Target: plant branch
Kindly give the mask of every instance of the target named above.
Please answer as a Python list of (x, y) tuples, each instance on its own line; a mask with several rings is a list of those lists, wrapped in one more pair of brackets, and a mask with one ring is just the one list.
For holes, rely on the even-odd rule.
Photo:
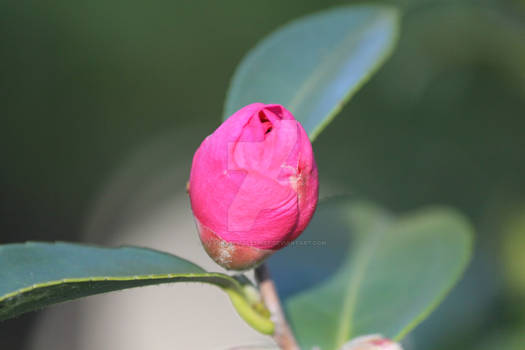
[(255, 278), (258, 283), (259, 289), (264, 302), (271, 314), (271, 318), (275, 325), (275, 332), (273, 336), (277, 344), (284, 350), (300, 350), (300, 349), (290, 328), (286, 320), (282, 309), (280, 300), (274, 283), (269, 273), (266, 263), (263, 263), (255, 269)]

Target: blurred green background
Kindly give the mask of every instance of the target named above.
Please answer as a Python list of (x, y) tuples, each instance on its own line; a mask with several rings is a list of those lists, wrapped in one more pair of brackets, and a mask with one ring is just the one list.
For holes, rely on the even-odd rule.
[[(191, 128), (186, 140), (171, 140), (176, 163), (177, 142), (193, 143), (194, 147), (219, 124), (228, 82), (240, 58), (265, 35), (293, 18), (348, 1), (309, 0), (217, 1), (0, 1), (0, 93), (2, 97), (0, 135), (0, 243), (34, 240), (80, 240), (89, 213), (108, 178), (135, 151), (172, 131)], [(525, 327), (525, 1), (398, 0), (388, 2), (398, 5), (404, 13), (401, 40), (392, 58), (356, 96), (314, 144), (325, 195), (332, 189), (370, 198), (392, 210), (402, 212), (429, 204), (448, 204), (461, 210), (473, 220), (478, 234), (475, 258), (465, 277), (442, 306), (407, 339), (407, 348), (426, 350), (449, 349), (524, 349)], [(27, 349), (26, 337), (37, 315), (33, 314), (0, 324), (0, 348)]]

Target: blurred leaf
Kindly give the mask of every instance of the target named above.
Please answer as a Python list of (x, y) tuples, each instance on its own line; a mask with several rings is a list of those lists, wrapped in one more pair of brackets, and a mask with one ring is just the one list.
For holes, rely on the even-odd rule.
[(484, 334), (484, 336), (478, 339), (478, 343), (475, 348), (477, 350), (522, 350), (525, 342), (525, 324), (516, 323), (510, 326), (493, 331), (488, 334)]
[(511, 293), (522, 298), (525, 296), (525, 255), (523, 252), (525, 245), (525, 207), (522, 208), (516, 209), (515, 208), (514, 213), (510, 214), (501, 233), (502, 237), (502, 262), (506, 279)]
[(392, 7), (372, 5), (356, 5), (336, 8), (308, 16), (292, 22), (273, 33), (256, 46), (243, 60), (236, 70), (227, 96), (223, 120), (242, 107), (253, 102), (274, 103), (282, 104), (291, 111), (300, 122), (313, 140), (339, 111), (349, 99), (385, 61), (392, 51), (398, 36), (399, 13)]
[(213, 284), (224, 290), (229, 296), (237, 310), (247, 323), (262, 333), (273, 334), (273, 324), (269, 318), (257, 311), (260, 306), (247, 290), (253, 286), (241, 284), (242, 279), (237, 279), (221, 273), (208, 273), (201, 268), (186, 260), (169, 254), (149, 249), (134, 247), (106, 248), (67, 243), (48, 243), (30, 242), (22, 244), (11, 244), (0, 246), (0, 321), (14, 317), (23, 313), (39, 309), (56, 303), (102, 293), (136, 287), (174, 282), (201, 282)]
[[(424, 319), (442, 300), (458, 280), (470, 260), (472, 241), (472, 230), (464, 218), (450, 209), (439, 208), (429, 209), (398, 219), (394, 218), (375, 206), (365, 203), (354, 203), (348, 200), (338, 199), (321, 204), (311, 225), (305, 233), (306, 242), (317, 242), (321, 239), (325, 242), (301, 257), (301, 248), (297, 246), (286, 250), (293, 251), (295, 263), (308, 270), (312, 266), (341, 249), (342, 244), (346, 249), (346, 255), (327, 271), (324, 283), (313, 284), (303, 291), (285, 295), (285, 308), (292, 326), (303, 348), (319, 346), (324, 350), (337, 349), (351, 338), (365, 334), (379, 333), (389, 338), (399, 340)], [(274, 261), (271, 266), (276, 271), (287, 267)], [(282, 270), (277, 276), (284, 278)]]

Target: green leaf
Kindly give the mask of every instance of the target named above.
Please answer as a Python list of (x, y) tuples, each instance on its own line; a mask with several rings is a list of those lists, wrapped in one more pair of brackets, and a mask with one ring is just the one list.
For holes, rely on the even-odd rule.
[[(325, 242), (309, 249), (301, 247), (301, 243), (287, 250), (293, 251), (294, 256), (287, 256), (304, 269), (313, 270), (319, 277), (317, 263), (325, 264), (325, 274), (323, 283), (313, 283), (301, 291), (288, 290), (284, 293), (286, 311), (290, 322), (303, 348), (319, 346), (324, 350), (337, 349), (351, 338), (361, 335), (376, 333), (399, 340), (424, 319), (442, 300), (461, 276), (471, 258), (472, 229), (463, 217), (453, 210), (442, 208), (428, 209), (397, 219), (384, 211), (368, 203), (356, 203), (346, 200), (334, 200), (321, 204), (303, 239), (307, 242)], [(287, 268), (273, 261), (270, 267), (274, 271)], [(287, 277), (281, 270), (278, 281)], [(288, 278), (296, 271), (287, 271)]]
[(267, 310), (263, 308), (254, 292), (254, 287), (246, 283), (246, 279), (233, 277), (219, 273), (209, 273), (192, 263), (173, 255), (149, 249), (134, 247), (106, 248), (66, 243), (51, 243), (30, 242), (22, 244), (9, 244), (0, 246), (0, 321), (14, 317), (23, 313), (39, 309), (56, 303), (102, 293), (136, 287), (175, 282), (203, 282), (218, 286), (228, 294), (239, 314), (254, 328), (265, 334), (272, 334), (274, 326), (268, 315)]
[(248, 53), (236, 70), (227, 95), (223, 119), (227, 118), (240, 108), (253, 102), (278, 103), (288, 108), (301, 123), (313, 141), (340, 110), (343, 106), (385, 61), (391, 53), (397, 40), (399, 27), (399, 14), (395, 8), (376, 5), (353, 5), (335, 8), (308, 16), (294, 21), (271, 34)]

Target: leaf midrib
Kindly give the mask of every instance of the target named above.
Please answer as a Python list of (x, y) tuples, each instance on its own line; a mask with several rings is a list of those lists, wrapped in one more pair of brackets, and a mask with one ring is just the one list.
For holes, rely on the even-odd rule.
[[(43, 288), (64, 284), (81, 283), (111, 281), (116, 282), (150, 280), (167, 280), (167, 281), (175, 279), (188, 278), (188, 282), (202, 282), (218, 284), (217, 279), (225, 282), (219, 286), (222, 288), (229, 288), (233, 289), (237, 292), (242, 293), (242, 288), (236, 280), (226, 275), (218, 273), (189, 273), (187, 274), (157, 274), (147, 275), (125, 276), (120, 277), (116, 276), (111, 277), (107, 276), (102, 276), (75, 278), (67, 278), (34, 284), (0, 296), (0, 303), (8, 299), (33, 290)], [(214, 282), (210, 282), (213, 278)]]
[(339, 326), (335, 338), (335, 349), (339, 349), (349, 340), (352, 335), (354, 325), (353, 318), (357, 304), (359, 292), (361, 285), (365, 278), (365, 272), (370, 262), (372, 261), (373, 253), (380, 240), (387, 231), (381, 228), (386, 228), (386, 220), (382, 220), (374, 224), (374, 228), (367, 233), (363, 243), (358, 245), (358, 249), (354, 249), (359, 253), (349, 262), (349, 266), (353, 266), (354, 272), (348, 284), (348, 290), (342, 304)]

